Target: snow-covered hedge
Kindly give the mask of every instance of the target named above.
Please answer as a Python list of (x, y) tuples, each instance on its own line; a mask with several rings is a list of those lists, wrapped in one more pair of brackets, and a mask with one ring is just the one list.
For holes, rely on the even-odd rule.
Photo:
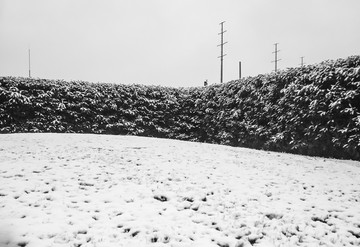
[(254, 148), (328, 157), (360, 159), (360, 56), (353, 56), (346, 59), (340, 59), (278, 72), (200, 88), (173, 88), (154, 86), (106, 84), (95, 84), (84, 82), (71, 82), (26, 78), (0, 77), (0, 132), (63, 132), (140, 135), (216, 143)]
[(208, 131), (206, 141), (212, 141), (219, 143), (278, 151), (330, 157), (360, 159), (360, 56), (354, 56), (346, 59), (340, 59), (336, 61), (327, 61), (320, 64), (290, 69), (276, 73), (258, 76), (207, 88), (202, 93), (197, 105), (198, 109), (203, 115), (202, 127)]

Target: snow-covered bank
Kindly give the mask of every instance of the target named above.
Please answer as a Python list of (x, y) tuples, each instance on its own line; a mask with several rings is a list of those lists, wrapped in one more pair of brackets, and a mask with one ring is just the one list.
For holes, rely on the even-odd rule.
[(53, 246), (246, 246), (360, 246), (360, 162), (335, 160), (276, 153), (216, 145), (141, 137), (68, 134), (10, 134), (0, 136), (0, 246), (25, 246), (30, 247)]

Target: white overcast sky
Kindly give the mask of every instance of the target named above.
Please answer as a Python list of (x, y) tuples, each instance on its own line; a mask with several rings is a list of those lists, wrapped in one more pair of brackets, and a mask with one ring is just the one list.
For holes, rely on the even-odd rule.
[(238, 78), (238, 63), (242, 60), (242, 76), (250, 76), (271, 72), (275, 66), (271, 62), (274, 58), (274, 43), (279, 42), (279, 68), (295, 67), (300, 64), (300, 57), (304, 56), (304, 62), (308, 64), (360, 54), (360, 0), (0, 0), (0, 76), (28, 76), (28, 52), (29, 46), (31, 51), (31, 72), (33, 77), (53, 79), (82, 80), (93, 82), (130, 83), (150, 84), (170, 86), (201, 86), (206, 78), (211, 84), (220, 82), (220, 47), (216, 47), (220, 42), (220, 21), (226, 21), (224, 27), (227, 31), (224, 35), (224, 40), (229, 42), (223, 47), (226, 54), (224, 61), (224, 82)]

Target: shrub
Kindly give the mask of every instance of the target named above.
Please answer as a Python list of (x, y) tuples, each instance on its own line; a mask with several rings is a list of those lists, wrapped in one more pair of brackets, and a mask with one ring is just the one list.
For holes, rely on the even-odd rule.
[(155, 86), (103, 84), (95, 84), (78, 81), (67, 82), (59, 80), (47, 80), (27, 78), (0, 77), (0, 133), (29, 132), (65, 132), (111, 134), (126, 134), (170, 138), (213, 143), (311, 155), (340, 158), (360, 159), (360, 56), (353, 56), (346, 59), (339, 59), (335, 61), (326, 61), (320, 64), (288, 69), (275, 73), (257, 76), (201, 88), (174, 88)]

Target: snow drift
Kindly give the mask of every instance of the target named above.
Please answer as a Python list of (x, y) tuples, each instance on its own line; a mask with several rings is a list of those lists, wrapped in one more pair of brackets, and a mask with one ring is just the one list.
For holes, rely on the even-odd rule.
[(335, 160), (261, 151), (210, 144), (188, 142), (176, 140), (139, 137), (84, 134), (2, 134), (0, 138), (0, 246), (42, 247), (47, 246), (211, 246), (358, 246), (360, 242), (360, 162)]

